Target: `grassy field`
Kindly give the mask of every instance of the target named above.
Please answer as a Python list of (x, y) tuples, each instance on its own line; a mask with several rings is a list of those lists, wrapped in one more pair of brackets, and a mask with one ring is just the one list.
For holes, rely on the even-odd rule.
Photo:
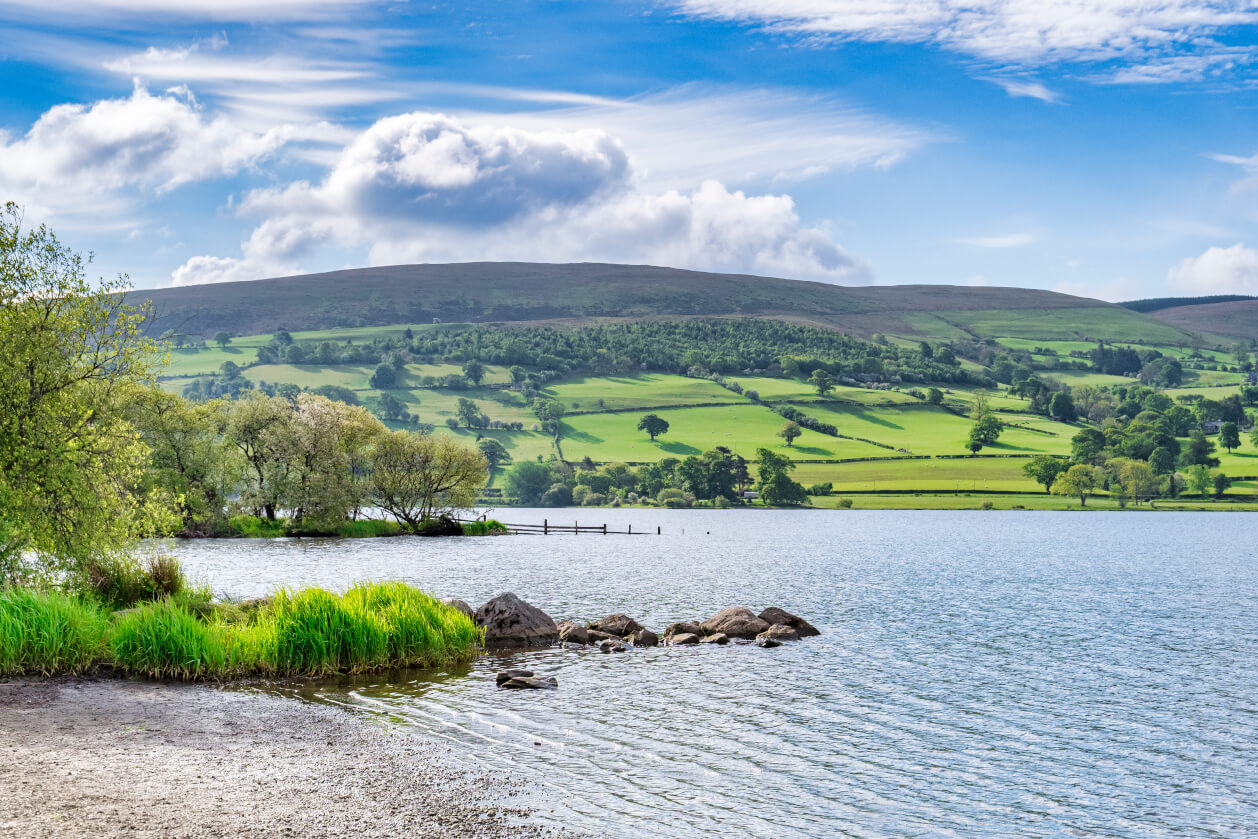
[(1034, 342), (1052, 341), (1089, 342), (1103, 338), (1109, 341), (1177, 345), (1185, 340), (1185, 332), (1169, 324), (1151, 323), (1149, 318), (1121, 308), (1096, 306), (1087, 308), (1001, 309), (969, 311), (940, 311), (938, 317), (960, 325), (972, 333), (999, 338), (1013, 337)]
[(566, 380), (542, 389), (542, 393), (561, 402), (567, 411), (612, 411), (667, 406), (681, 406), (720, 403), (738, 404), (747, 402), (746, 398), (708, 380), (663, 374), (645, 373), (631, 376), (587, 377)]
[[(942, 494), (920, 493), (853, 495), (845, 497), (852, 502), (851, 509), (883, 510), (910, 509), (983, 510), (983, 504), (989, 504), (991, 511), (1026, 510), (1099, 511), (1125, 510), (1132, 513), (1160, 510), (1165, 511), (1183, 510), (1224, 512), (1247, 511), (1258, 511), (1258, 503), (1246, 502), (1203, 500), (1194, 498), (1157, 500), (1153, 504), (1129, 505), (1124, 508), (1116, 501), (1102, 495), (1089, 498), (1086, 506), (1080, 506), (1078, 500), (1044, 493), (1019, 495), (986, 495), (961, 493), (957, 494)], [(812, 497), (813, 505), (823, 509), (836, 509), (843, 496)]]

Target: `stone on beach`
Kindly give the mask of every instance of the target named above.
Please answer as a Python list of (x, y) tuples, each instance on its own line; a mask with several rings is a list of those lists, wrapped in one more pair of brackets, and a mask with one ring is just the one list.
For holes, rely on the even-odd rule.
[(485, 646), (492, 648), (547, 646), (557, 643), (559, 635), (558, 627), (550, 616), (522, 600), (512, 593), (508, 592), (497, 596), (481, 606), (475, 611), (475, 622), (485, 629)]
[(807, 621), (795, 615), (777, 607), (769, 607), (760, 613), (759, 618), (771, 625), (779, 624), (787, 626), (795, 630), (800, 638), (818, 636), (822, 633)]
[(769, 623), (761, 619), (748, 609), (741, 607), (731, 607), (721, 611), (700, 625), (705, 634), (713, 634), (721, 632), (732, 638), (747, 639), (753, 639), (762, 632), (769, 628)]

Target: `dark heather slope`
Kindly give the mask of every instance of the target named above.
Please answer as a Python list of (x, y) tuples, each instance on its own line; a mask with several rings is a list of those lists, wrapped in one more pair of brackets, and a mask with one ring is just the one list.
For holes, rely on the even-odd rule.
[(237, 334), (264, 334), (282, 326), (291, 330), (435, 322), (530, 322), (701, 316), (751, 316), (777, 318), (864, 334), (882, 331), (913, 335), (915, 331), (903, 318), (904, 313), (973, 310), (1115, 307), (1098, 301), (1040, 290), (919, 285), (875, 287), (843, 287), (822, 283), (735, 274), (722, 274), (648, 266), (589, 264), (479, 263), (386, 266), (244, 282), (136, 291), (128, 295), (131, 302), (151, 301), (154, 307), (153, 332), (176, 331), (208, 337), (221, 330)]
[(1194, 332), (1207, 333), (1235, 340), (1258, 340), (1258, 299), (1242, 299), (1230, 301), (1172, 307), (1150, 312), (1149, 316), (1176, 327)]

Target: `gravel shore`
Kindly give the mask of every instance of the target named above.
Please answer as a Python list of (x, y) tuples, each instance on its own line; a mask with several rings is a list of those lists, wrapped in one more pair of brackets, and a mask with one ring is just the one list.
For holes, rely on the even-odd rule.
[(527, 810), (508, 801), (519, 790), (500, 776), (458, 764), (447, 748), (389, 730), (336, 709), (279, 698), (194, 685), (149, 684), (117, 680), (0, 681), (0, 836), (16, 839), (91, 837), (315, 837), (364, 839), (411, 836), (488, 839), (555, 835), (529, 823)]

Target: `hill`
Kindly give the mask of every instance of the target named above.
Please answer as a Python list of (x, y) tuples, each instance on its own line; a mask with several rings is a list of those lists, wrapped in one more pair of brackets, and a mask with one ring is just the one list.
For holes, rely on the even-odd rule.
[(1231, 297), (1213, 302), (1198, 302), (1186, 300), (1177, 305), (1160, 308), (1149, 313), (1151, 317), (1175, 328), (1197, 333), (1216, 336), (1222, 339), (1249, 341), (1258, 339), (1258, 298)]
[(139, 291), (128, 295), (133, 302), (152, 302), (155, 314), (152, 330), (208, 337), (220, 331), (238, 335), (265, 334), (280, 328), (304, 330), (434, 323), (584, 323), (608, 320), (690, 317), (763, 317), (825, 327), (868, 338), (876, 333), (937, 340), (1010, 337), (1032, 340), (1106, 340), (1189, 345), (1197, 340), (1180, 329), (1116, 305), (1042, 290), (922, 285), (855, 287), (749, 275), (711, 273), (659, 267), (589, 263), (557, 264), (486, 262), (375, 267), (253, 281)]

